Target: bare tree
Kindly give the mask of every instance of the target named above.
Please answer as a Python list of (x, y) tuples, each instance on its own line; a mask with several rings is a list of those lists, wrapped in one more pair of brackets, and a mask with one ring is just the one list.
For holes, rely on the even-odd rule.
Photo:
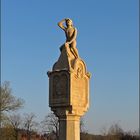
[(14, 97), (12, 94), (12, 91), (10, 87), (10, 83), (7, 81), (5, 81), (0, 87), (0, 93), (1, 91), (0, 98), (0, 109), (1, 113), (4, 112), (14, 111), (17, 110), (23, 106), (24, 101), (22, 99)]
[(108, 131), (108, 134), (111, 135), (118, 135), (118, 136), (123, 134), (124, 133), (122, 128), (121, 127), (118, 123), (112, 125), (111, 126)]
[(9, 123), (13, 129), (14, 131), (13, 137), (14, 136), (16, 140), (18, 140), (18, 136), (19, 130), (21, 127), (22, 122), (20, 114), (15, 114), (11, 115), (8, 117)]
[(108, 132), (107, 133), (107, 129), (104, 125), (101, 129), (101, 131), (100, 131), (103, 136), (106, 136)]
[(52, 113), (49, 113), (46, 117), (45, 115), (45, 119), (41, 122), (43, 130), (43, 133), (47, 133), (45, 132), (50, 133), (54, 133), (58, 139), (59, 131), (59, 123), (58, 118), (53, 114), (55, 113), (50, 112)]
[[(23, 108), (24, 101), (22, 99), (18, 98), (16, 98), (16, 97), (12, 95), (12, 91), (10, 87), (10, 82), (6, 81), (1, 85), (0, 86), (0, 129), (1, 129), (2, 126), (4, 121), (8, 121), (5, 119), (7, 119), (7, 115), (6, 112), (10, 112), (20, 109), (22, 106)], [(0, 136), (2, 135), (0, 130), (0, 135)]]
[(23, 122), (23, 126), (27, 134), (28, 139), (30, 140), (32, 132), (33, 132), (38, 124), (37, 123), (35, 120), (36, 117), (35, 114), (31, 113), (29, 114), (25, 114), (25, 116)]

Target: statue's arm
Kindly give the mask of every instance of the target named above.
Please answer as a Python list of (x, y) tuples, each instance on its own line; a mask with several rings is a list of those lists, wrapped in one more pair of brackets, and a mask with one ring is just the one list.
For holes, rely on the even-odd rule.
[(77, 29), (75, 27), (73, 36), (70, 41), (69, 41), (65, 43), (71, 44), (75, 39), (76, 41), (77, 33)]
[(61, 20), (59, 23), (58, 21), (58, 26), (65, 31), (66, 29), (66, 28), (63, 24), (65, 21), (65, 19)]

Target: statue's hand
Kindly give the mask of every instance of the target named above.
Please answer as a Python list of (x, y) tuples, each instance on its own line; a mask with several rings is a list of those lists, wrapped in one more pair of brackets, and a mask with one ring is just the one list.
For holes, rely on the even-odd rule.
[(71, 42), (69, 41), (66, 42), (67, 44), (71, 44)]
[(69, 43), (67, 42), (66, 41), (65, 46), (69, 46)]

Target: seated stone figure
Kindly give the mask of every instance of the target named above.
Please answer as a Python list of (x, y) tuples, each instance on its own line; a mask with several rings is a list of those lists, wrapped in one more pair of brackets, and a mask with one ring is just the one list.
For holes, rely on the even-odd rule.
[[(59, 22), (58, 21), (58, 26), (62, 29), (64, 30), (66, 37), (66, 43), (65, 41), (64, 45), (63, 44), (60, 48), (61, 52), (64, 46), (66, 47), (68, 47), (69, 45), (71, 53), (73, 54), (75, 58), (78, 58), (79, 56), (78, 51), (76, 47), (76, 42), (77, 30), (73, 25), (73, 23), (71, 19), (67, 18), (65, 19), (64, 19)], [(66, 26), (66, 27), (63, 25), (65, 22)]]

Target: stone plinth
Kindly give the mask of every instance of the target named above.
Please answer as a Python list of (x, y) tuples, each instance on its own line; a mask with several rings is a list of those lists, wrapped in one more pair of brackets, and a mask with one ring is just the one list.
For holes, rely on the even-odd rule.
[(80, 126), (79, 128), (80, 124), (79, 125), (80, 121), (80, 117), (76, 115), (69, 114), (69, 115), (64, 116), (59, 118), (60, 126), (60, 131), (59, 129), (60, 136), (59, 134), (59, 139), (64, 140), (80, 140)]
[(85, 63), (84, 62), (80, 57), (75, 57), (73, 54), (69, 45), (65, 45), (61, 47), (61, 52), (60, 56), (58, 60), (54, 65), (52, 71), (48, 71), (49, 81), (49, 105), (51, 109), (56, 115), (59, 119), (59, 140), (80, 140), (80, 117), (84, 115), (84, 114), (87, 110), (89, 106), (89, 84), (90, 74), (87, 72)]

